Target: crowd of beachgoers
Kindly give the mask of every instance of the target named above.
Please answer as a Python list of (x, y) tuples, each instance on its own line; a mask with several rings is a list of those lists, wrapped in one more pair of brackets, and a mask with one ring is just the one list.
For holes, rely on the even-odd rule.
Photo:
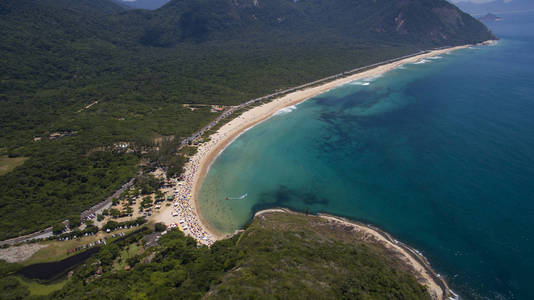
[[(196, 154), (192, 156), (184, 168), (184, 171), (179, 181), (176, 181), (172, 191), (174, 195), (173, 209), (170, 213), (172, 217), (171, 221), (165, 223), (171, 228), (178, 226), (183, 232), (190, 235), (198, 241), (206, 245), (210, 245), (214, 243), (216, 239), (208, 230), (201, 221), (196, 209), (196, 205), (194, 197), (194, 184), (199, 178), (203, 161), (212, 151), (214, 146), (216, 146), (223, 137), (221, 134), (217, 133), (210, 136), (210, 141), (200, 144)], [(168, 216), (162, 216), (165, 221), (167, 220)]]
[(192, 183), (183, 183), (183, 185), (179, 185), (175, 193), (176, 198), (173, 204), (172, 214), (173, 220), (170, 225), (167, 226), (170, 228), (174, 228), (178, 226), (185, 234), (189, 234), (198, 241), (204, 244), (209, 245), (213, 244), (214, 239), (201, 224), (195, 211), (191, 204), (191, 199)]

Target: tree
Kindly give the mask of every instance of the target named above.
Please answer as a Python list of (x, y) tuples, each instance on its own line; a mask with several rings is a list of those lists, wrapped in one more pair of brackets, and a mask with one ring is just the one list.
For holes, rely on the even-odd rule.
[(103, 220), (104, 219), (104, 215), (100, 214), (97, 214), (97, 221), (99, 221), (99, 222)]
[[(115, 244), (109, 244), (103, 247), (102, 247), (98, 254), (98, 257), (103, 265), (110, 265), (112, 264), (114, 259), (120, 254), (120, 248)], [(112, 222), (114, 221), (109, 221)]]
[(62, 223), (57, 223), (53, 225), (53, 233), (56, 234), (61, 234), (65, 229), (66, 228), (64, 224)]
[(114, 218), (116, 218), (120, 216), (120, 211), (118, 209), (112, 208), (111, 210), (110, 208), (110, 212), (109, 210), (111, 216)]
[(134, 213), (133, 212), (133, 208), (130, 206), (128, 206), (126, 210), (128, 214)]
[(105, 231), (109, 229), (110, 230), (115, 230), (119, 225), (119, 223), (115, 221), (109, 220), (111, 221), (109, 221), (104, 225), (102, 229)]
[(163, 223), (159, 222), (155, 224), (155, 231), (158, 232), (162, 232), (166, 230), (166, 225)]
[(92, 220), (87, 220), (86, 222), (85, 220), (85, 224), (88, 228), (89, 227), (94, 225), (94, 221)]
[(0, 299), (12, 300), (19, 299), (26, 299), (30, 293), (27, 287), (23, 285), (17, 277), (13, 276), (7, 276), (9, 277), (0, 278)]
[(146, 208), (148, 208), (152, 206), (152, 200), (150, 196), (146, 196), (145, 198), (144, 196), (142, 203), (141, 202), (141, 207)]
[(141, 216), (141, 217), (136, 218), (135, 223), (135, 224), (140, 225), (146, 223), (146, 219), (145, 218)]
[(109, 214), (109, 210), (108, 209), (104, 209), (102, 212), (103, 217), (104, 216), (108, 216)]
[(149, 194), (153, 192), (159, 188), (161, 186), (162, 182), (161, 180), (157, 178), (152, 175), (142, 175), (137, 178), (136, 186), (137, 186), (141, 189), (141, 193), (144, 194)]
[(81, 224), (81, 220), (79, 215), (74, 215), (76, 216), (71, 216), (69, 219), (69, 227), (71, 228), (75, 228), (80, 226)]
[(164, 196), (162, 192), (159, 190), (157, 190), (155, 196), (156, 201), (162, 201)]
[(119, 202), (119, 199), (115, 197), (113, 198), (112, 199), (112, 206), (116, 206)]

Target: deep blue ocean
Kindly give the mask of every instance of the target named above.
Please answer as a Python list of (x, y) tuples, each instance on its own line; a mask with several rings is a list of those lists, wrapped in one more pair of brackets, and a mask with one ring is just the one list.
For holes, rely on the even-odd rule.
[[(504, 21), (487, 24), (501, 40), (494, 46), (475, 46), (416, 64), (407, 64), (378, 78), (371, 78), (342, 86), (284, 111), (244, 133), (225, 150), (213, 164), (199, 193), (199, 208), (204, 218), (222, 232), (232, 232), (247, 222), (256, 210), (278, 206), (315, 212), (327, 212), (376, 225), (423, 252), (437, 271), (448, 279), (452, 288), (465, 299), (534, 299), (534, 13), (516, 13), (503, 15)], [(248, 197), (241, 200), (225, 200), (226, 196), (237, 197), (246, 192)]]

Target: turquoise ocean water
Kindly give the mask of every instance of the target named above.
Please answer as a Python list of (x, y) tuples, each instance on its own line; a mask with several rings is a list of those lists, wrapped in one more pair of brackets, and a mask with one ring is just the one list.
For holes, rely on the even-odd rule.
[[(488, 25), (502, 40), (496, 45), (462, 50), (417, 64), (407, 64), (378, 78), (371, 78), (342, 86), (284, 111), (246, 132), (230, 145), (213, 164), (199, 192), (200, 214), (221, 232), (233, 232), (249, 220), (255, 211), (276, 206), (336, 214), (376, 225), (423, 252), (438, 272), (446, 276), (453, 289), (466, 299), (534, 299), (534, 199), (534, 29), (534, 14), (518, 13), (504, 15), (505, 21)], [(225, 200), (226, 196), (238, 197), (247, 192), (249, 197), (239, 200)]]

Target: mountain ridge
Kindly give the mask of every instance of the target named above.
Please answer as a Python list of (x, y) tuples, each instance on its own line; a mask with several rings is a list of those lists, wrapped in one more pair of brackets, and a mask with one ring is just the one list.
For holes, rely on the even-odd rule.
[[(221, 29), (227, 30), (237, 29), (238, 34), (244, 34), (238, 29), (251, 27), (267, 35), (267, 30), (294, 30), (302, 34), (312, 30), (328, 31), (351, 39), (400, 40), (418, 43), (425, 42), (439, 43), (448, 42), (456, 43), (477, 41), (471, 31), (475, 32), (484, 31), (484, 26), (446, 1), (436, 0), (425, 2), (411, 0), (393, 1), (378, 0), (373, 2), (340, 0), (333, 2), (317, 0), (296, 1), (284, 0), (263, 1), (259, 0), (226, 1), (204, 0), (172, 0), (154, 12), (157, 17), (169, 19), (169, 15), (178, 20), (177, 27), (182, 29), (182, 37), (203, 40), (207, 35), (220, 33)], [(493, 35), (487, 34), (488, 39)]]

